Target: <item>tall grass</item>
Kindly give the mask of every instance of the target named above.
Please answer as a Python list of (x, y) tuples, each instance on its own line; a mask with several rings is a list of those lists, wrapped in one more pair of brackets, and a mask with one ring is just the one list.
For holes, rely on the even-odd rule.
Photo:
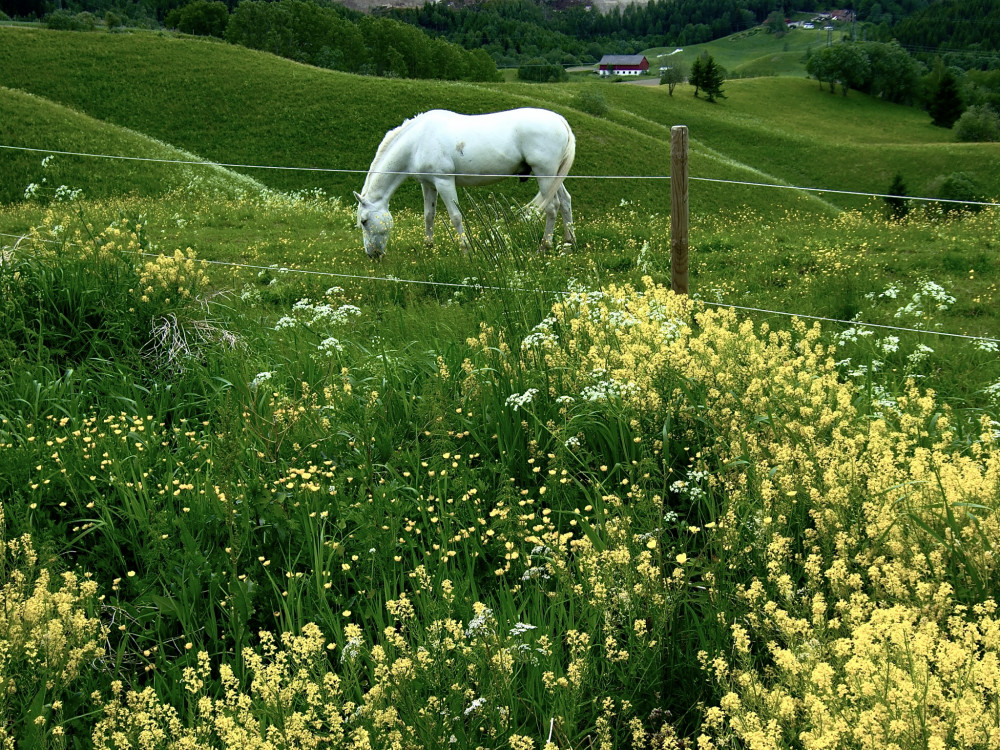
[[(14, 554), (3, 583), (24, 599), (65, 598), (87, 665), (66, 671), (58, 660), (32, 661), (37, 636), (4, 620), (5, 732), (24, 743), (107, 747), (157, 732), (164, 746), (262, 745), (540, 747), (661, 747), (681, 737), (727, 747), (758, 741), (791, 746), (881, 722), (887, 701), (865, 692), (855, 675), (889, 673), (906, 690), (907, 712), (876, 731), (906, 738), (901, 747), (989, 736), (992, 694), (951, 680), (946, 664), (957, 663), (987, 681), (996, 645), (967, 628), (992, 626), (996, 505), (993, 384), (1000, 378), (989, 345), (932, 338), (936, 326), (988, 332), (995, 287), (976, 248), (993, 240), (994, 213), (949, 220), (916, 216), (898, 225), (857, 213), (810, 226), (809, 239), (785, 229), (770, 257), (758, 252), (767, 235), (751, 213), (698, 226), (692, 286), (706, 301), (679, 299), (665, 291), (665, 224), (635, 206), (578, 227), (579, 250), (538, 255), (538, 227), (494, 199), (469, 204), (470, 255), (446, 244), (424, 249), (420, 216), (402, 211), (387, 261), (366, 272), (360, 247), (332, 254), (307, 231), (321, 217), (335, 231), (350, 232), (350, 210), (321, 196), (212, 195), (11, 209), (8, 216), (39, 227), (2, 256), (0, 476), (6, 550), (38, 549), (38, 565)], [(820, 312), (837, 284), (866, 321), (923, 327), (921, 334), (750, 319), (715, 307), (713, 299)], [(204, 266), (185, 249), (190, 239), (224, 259), (252, 260), (253, 269)], [(280, 238), (249, 244), (238, 239), (254, 221), (279, 226)], [(358, 278), (334, 280), (282, 268), (336, 268)], [(928, 638), (951, 650), (900, 652), (897, 644)], [(420, 275), (462, 287), (388, 283)], [(974, 267), (942, 262), (942, 245)], [(36, 607), (43, 628), (56, 610)]]

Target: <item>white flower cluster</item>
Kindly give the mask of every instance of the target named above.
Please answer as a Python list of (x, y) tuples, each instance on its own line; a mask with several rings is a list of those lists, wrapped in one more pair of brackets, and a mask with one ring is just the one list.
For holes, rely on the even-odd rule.
[(484, 697), (478, 697), (472, 701), (468, 707), (464, 711), (464, 715), (468, 716), (469, 715), (475, 712), (485, 704), (486, 700)]
[(934, 351), (932, 348), (923, 344), (918, 344), (912, 353), (907, 358), (908, 363), (915, 364), (925, 361)]
[(551, 330), (556, 322), (554, 317), (549, 316), (544, 319), (534, 327), (521, 343), (521, 347), (522, 351), (527, 351), (535, 349), (546, 350), (555, 348), (559, 342), (558, 336)]
[(356, 306), (348, 304), (337, 305), (326, 303), (313, 303), (308, 297), (297, 301), (293, 306), (293, 313), (307, 325), (314, 325), (325, 322), (335, 325), (345, 324), (351, 317), (361, 317), (361, 310)]
[(339, 340), (333, 337), (329, 337), (325, 339), (318, 345), (317, 350), (322, 354), (326, 356), (333, 356), (335, 353), (343, 352), (343, 345)]
[(360, 653), (362, 642), (362, 638), (355, 636), (347, 640), (341, 653), (341, 663), (348, 661), (353, 662)]
[(527, 623), (519, 622), (514, 625), (509, 632), (509, 636), (513, 638), (520, 638), (525, 633), (537, 629), (537, 627)]
[(905, 317), (923, 318), (932, 310), (943, 311), (949, 309), (950, 305), (955, 304), (956, 298), (947, 293), (941, 285), (929, 280), (924, 280), (906, 305), (897, 309), (894, 315), (897, 319)]
[[(526, 569), (522, 576), (521, 580), (525, 582), (537, 579), (540, 580), (548, 580), (550, 577), (548, 569), (544, 564), (540, 566), (534, 566)], [(551, 556), (552, 550), (546, 546), (540, 545), (536, 545), (530, 553), (529, 558), (539, 558), (543, 560)]]
[(54, 198), (56, 202), (71, 202), (76, 200), (82, 196), (82, 190), (78, 188), (74, 189), (70, 188), (66, 185), (59, 185), (56, 189)]
[(857, 343), (862, 338), (870, 337), (874, 335), (874, 331), (860, 326), (853, 326), (837, 335), (837, 340), (838, 346), (844, 346), (848, 343)]
[(537, 388), (530, 388), (522, 394), (515, 393), (508, 396), (505, 403), (509, 407), (515, 412), (533, 401), (534, 397), (539, 392)]
[(878, 342), (878, 346), (881, 351), (887, 354), (898, 351), (899, 347), (899, 337), (889, 335), (885, 337)]
[[(870, 374), (882, 371), (883, 362), (879, 360), (872, 360), (871, 365), (861, 364), (847, 372), (848, 376), (854, 378), (864, 378)], [(848, 365), (851, 360), (845, 360)]]
[(494, 633), (492, 625), (493, 621), (493, 611), (488, 608), (484, 607), (481, 611), (471, 619), (465, 631), (466, 638), (473, 638), (482, 635), (490, 635)]
[(255, 390), (265, 383), (271, 380), (275, 373), (271, 371), (266, 371), (257, 374), (249, 384), (250, 390)]
[(245, 284), (242, 289), (239, 296), (241, 301), (252, 304), (256, 304), (260, 302), (262, 298), (261, 292), (255, 287), (250, 284)]
[(696, 501), (706, 497), (706, 491), (701, 487), (701, 483), (708, 479), (709, 475), (707, 471), (699, 470), (695, 470), (688, 473), (688, 480), (676, 480), (670, 486), (671, 491), (681, 495), (687, 495), (691, 501)]
[(989, 385), (982, 392), (995, 402), (1000, 401), (1000, 382)]
[(900, 289), (894, 284), (890, 284), (885, 290), (877, 294), (873, 292), (866, 294), (865, 298), (870, 300), (883, 299), (896, 299), (900, 293)]
[(624, 396), (637, 390), (638, 386), (633, 382), (624, 383), (611, 379), (600, 380), (592, 385), (585, 386), (580, 393), (581, 398), (590, 402), (608, 401), (621, 400)]
[[(872, 385), (872, 405), (877, 408), (899, 413), (898, 403), (895, 397), (891, 395), (887, 389), (882, 385), (877, 383)], [(880, 418), (884, 415), (880, 412), (875, 413), (876, 418)]]

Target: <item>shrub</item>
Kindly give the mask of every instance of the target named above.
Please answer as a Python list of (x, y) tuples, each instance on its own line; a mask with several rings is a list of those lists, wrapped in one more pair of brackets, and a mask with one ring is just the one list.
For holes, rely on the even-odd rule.
[(224, 37), (229, 17), (227, 5), (219, 0), (196, 0), (180, 8), (176, 8), (166, 15), (166, 24), (184, 33), (205, 36)]
[(599, 92), (592, 89), (586, 89), (579, 92), (574, 100), (574, 106), (580, 110), (596, 117), (603, 117), (607, 115), (609, 108), (605, 97)]
[(60, 9), (53, 12), (45, 16), (44, 21), (47, 28), (58, 30), (83, 31), (90, 31), (96, 29), (96, 19), (90, 12), (83, 12), (74, 15), (68, 11)]
[(542, 58), (533, 58), (519, 66), (517, 75), (520, 80), (532, 82), (556, 82), (568, 80), (568, 75), (564, 69), (559, 65), (551, 63)]
[(988, 105), (974, 105), (965, 111), (959, 119), (955, 126), (956, 137), (959, 142), (994, 142), (1000, 140), (1000, 115)]
[(971, 212), (978, 212), (982, 208), (972, 203), (965, 203), (957, 201), (977, 201), (981, 200), (978, 189), (969, 175), (963, 172), (957, 172), (944, 177), (937, 188), (937, 196), (945, 201), (937, 204), (937, 208), (944, 213)]

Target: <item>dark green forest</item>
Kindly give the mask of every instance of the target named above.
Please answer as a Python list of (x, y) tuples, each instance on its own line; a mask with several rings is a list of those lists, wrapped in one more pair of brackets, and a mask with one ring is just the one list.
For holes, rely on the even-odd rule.
[(389, 15), (417, 26), (468, 48), (484, 48), (499, 64), (512, 64), (529, 57), (543, 56), (552, 62), (591, 62), (606, 54), (632, 54), (647, 48), (669, 44), (688, 45), (706, 42), (754, 26), (766, 16), (772, 4), (770, 0), (752, 0), (748, 3), (735, 0), (652, 0), (646, 6), (628, 5), (624, 9), (616, 7), (604, 15), (577, 4), (561, 10), (532, 0), (489, 0), (478, 5), (457, 7), (427, 3), (422, 8), (398, 8), (385, 11)]
[[(601, 14), (578, 0), (493, 0), (464, 4), (428, 2), (417, 8), (382, 8), (367, 16), (330, 0), (73, 0), (0, 0), (0, 18), (43, 20), (55, 28), (86, 28), (128, 26), (177, 29), (182, 32), (215, 36), (311, 64), (352, 72), (405, 77), (486, 80), (496, 77), (495, 65), (512, 68), (533, 61), (557, 66), (593, 62), (606, 54), (633, 54), (647, 48), (672, 45), (685, 46), (711, 41), (774, 19), (781, 30), (780, 18), (790, 13), (840, 7), (808, 0), (789, 8), (777, 0), (651, 0), (645, 5), (626, 5)], [(856, 7), (858, 22), (852, 30), (858, 40), (887, 42), (894, 40), (928, 65), (940, 54), (948, 65), (967, 70), (991, 70), (1000, 67), (1000, 0), (850, 0), (845, 7)]]
[(1000, 67), (997, 58), (1000, 53), (1000, 2), (996, 0), (951, 0), (947, 2), (931, 4), (904, 19), (893, 28), (893, 34), (900, 43), (916, 53), (946, 53), (951, 63), (967, 69), (987, 69)]

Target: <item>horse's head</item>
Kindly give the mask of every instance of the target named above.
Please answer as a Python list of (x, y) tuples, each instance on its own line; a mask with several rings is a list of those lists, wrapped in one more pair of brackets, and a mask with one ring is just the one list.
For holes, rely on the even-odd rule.
[(393, 220), (387, 205), (369, 202), (359, 194), (355, 192), (355, 196), (359, 202), (357, 214), (357, 225), (362, 229), (365, 252), (373, 259), (378, 260), (385, 255), (387, 242), (393, 225)]

